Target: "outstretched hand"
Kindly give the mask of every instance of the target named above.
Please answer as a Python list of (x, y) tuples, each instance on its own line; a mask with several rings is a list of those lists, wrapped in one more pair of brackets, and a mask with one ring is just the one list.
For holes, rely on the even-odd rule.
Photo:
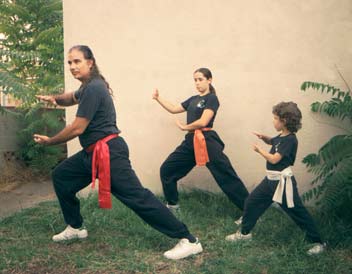
[(152, 99), (157, 100), (159, 96), (159, 92), (157, 88), (156, 88), (152, 94)]
[(50, 137), (43, 135), (35, 134), (34, 133), (33, 138), (36, 143), (43, 144), (45, 145), (49, 143)]
[(261, 148), (256, 144), (253, 144), (252, 146), (254, 151), (257, 152), (259, 152)]
[[(259, 153), (260, 149), (261, 149), (257, 144), (253, 144), (252, 147), (254, 151)], [(251, 132), (259, 138), (259, 139), (263, 139), (263, 135), (257, 132)]]
[(263, 139), (263, 135), (257, 132), (251, 132), (255, 135), (260, 139)]
[(55, 106), (57, 106), (57, 103), (54, 96), (50, 95), (35, 95), (35, 97), (41, 101), (43, 101), (51, 104)]

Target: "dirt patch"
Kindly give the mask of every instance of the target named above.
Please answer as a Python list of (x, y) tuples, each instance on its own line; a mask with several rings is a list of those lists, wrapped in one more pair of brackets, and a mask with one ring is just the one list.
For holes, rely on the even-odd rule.
[(31, 262), (29, 262), (25, 269), (17, 268), (10, 269), (3, 272), (1, 273), (12, 274), (66, 274), (79, 273), (75, 267), (74, 266), (66, 265), (65, 268), (55, 269), (49, 266), (45, 265), (39, 260), (34, 260)]
[(46, 201), (55, 200), (56, 198), (52, 184), (51, 180), (46, 181), (42, 181), (38, 180), (29, 180), (25, 182), (19, 183), (15, 188), (15, 184), (9, 185), (14, 188), (11, 191), (3, 192), (0, 191), (0, 219), (7, 216), (26, 208), (32, 207), (36, 205), (41, 202)]
[(5, 159), (4, 164), (0, 170), (1, 177), (0, 178), (0, 192), (9, 192), (13, 190), (26, 183), (36, 181), (45, 181), (49, 180), (49, 175), (45, 176), (41, 175), (35, 173), (22, 162), (16, 159), (12, 159), (9, 155), (9, 157)]

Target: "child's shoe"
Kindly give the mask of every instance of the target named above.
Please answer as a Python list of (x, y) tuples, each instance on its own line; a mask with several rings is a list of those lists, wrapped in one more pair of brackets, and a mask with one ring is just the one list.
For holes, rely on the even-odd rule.
[(252, 235), (251, 233), (245, 234), (247, 235), (243, 234), (242, 234), (240, 230), (239, 230), (233, 234), (231, 234), (227, 236), (226, 236), (225, 240), (228, 241), (232, 241), (232, 242), (244, 240), (250, 240), (252, 239)]
[(179, 213), (180, 213), (180, 206), (179, 204), (173, 205), (171, 205), (167, 203), (166, 206), (171, 212), (175, 215)]
[(326, 243), (315, 243), (307, 252), (308, 255), (316, 255), (321, 253), (325, 251), (326, 247)]
[(240, 217), (240, 218), (234, 221), (234, 223), (238, 226), (242, 224), (242, 222), (243, 216)]

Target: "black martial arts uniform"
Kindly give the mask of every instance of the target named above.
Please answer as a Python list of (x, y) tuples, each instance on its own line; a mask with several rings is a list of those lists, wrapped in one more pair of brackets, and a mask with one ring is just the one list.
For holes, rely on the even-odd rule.
[[(265, 177), (262, 181), (250, 194), (245, 203), (245, 208), (243, 216), (241, 234), (248, 234), (255, 225), (259, 218), (272, 203), (273, 196), (279, 182), (278, 180), (273, 181)], [(297, 188), (297, 183), (293, 175), (292, 177), (293, 195), (294, 208), (288, 208), (285, 190), (283, 194), (281, 207), (306, 234), (307, 241), (313, 242), (322, 243), (321, 239), (313, 220), (311, 216), (304, 206), (299, 196)], [(298, 141), (295, 134), (290, 134), (286, 136), (277, 136), (271, 139), (271, 148), (270, 153), (274, 155), (277, 151), (283, 158), (276, 164), (266, 163), (267, 170), (280, 171), (294, 165), (298, 146)]]
[[(56, 167), (52, 175), (54, 186), (63, 214), (66, 223), (74, 228), (82, 227), (83, 219), (80, 213), (80, 202), (76, 195), (77, 192), (87, 186), (91, 182), (92, 172), (92, 152), (87, 152), (88, 147), (106, 136), (120, 132), (116, 125), (116, 115), (113, 101), (103, 80), (98, 78), (92, 80), (86, 85), (81, 87), (74, 95), (79, 104), (76, 116), (87, 118), (90, 122), (84, 133), (78, 136), (83, 149), (74, 155), (65, 160)], [(142, 186), (130, 164), (128, 147), (123, 138), (119, 136), (107, 142), (110, 151), (111, 189), (112, 194), (123, 203), (134, 211), (146, 222), (154, 228), (167, 235), (174, 238), (185, 238), (192, 239), (187, 228), (182, 222), (178, 221), (172, 213), (147, 189)]]
[[(248, 191), (241, 180), (236, 173), (228, 158), (223, 152), (224, 144), (218, 135), (214, 130), (203, 132), (206, 142), (209, 157), (209, 161), (206, 165), (219, 186), (233, 203), (243, 211), (244, 206), (244, 202), (248, 195)], [(188, 174), (196, 164), (195, 160), (193, 140), (194, 132), (187, 133), (183, 142), (178, 146), (174, 152), (170, 154), (160, 168), (160, 173), (164, 194), (168, 204), (173, 205), (178, 203), (177, 181)], [(214, 115), (210, 121), (206, 128), (212, 128), (219, 105), (219, 101), (214, 93), (210, 93), (204, 96), (197, 95), (190, 98), (182, 103), (182, 107), (187, 111), (187, 125), (199, 119), (202, 115), (205, 109), (209, 109), (213, 111)]]

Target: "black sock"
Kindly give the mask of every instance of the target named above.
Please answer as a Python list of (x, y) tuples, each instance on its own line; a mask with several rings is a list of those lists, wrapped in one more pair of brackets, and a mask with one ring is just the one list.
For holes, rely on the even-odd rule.
[(197, 240), (192, 234), (189, 234), (189, 235), (184, 238), (187, 238), (188, 239), (190, 243), (194, 243), (198, 241)]

